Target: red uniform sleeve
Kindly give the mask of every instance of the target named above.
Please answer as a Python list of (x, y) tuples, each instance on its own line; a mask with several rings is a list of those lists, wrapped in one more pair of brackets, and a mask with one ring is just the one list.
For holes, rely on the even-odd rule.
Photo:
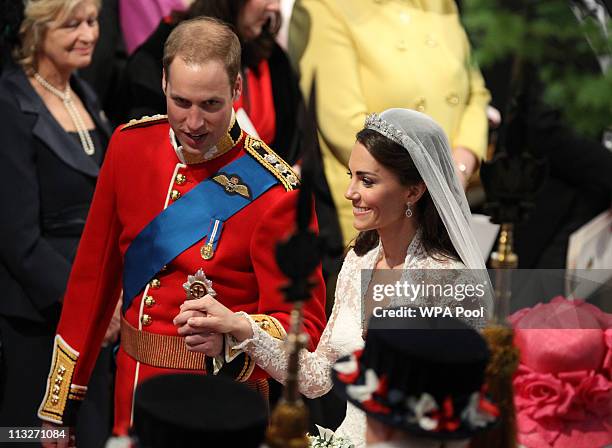
[[(263, 215), (255, 228), (250, 249), (259, 289), (258, 306), (258, 313), (274, 317), (283, 325), (286, 331), (289, 327), (292, 304), (285, 301), (281, 288), (287, 284), (289, 280), (279, 269), (276, 259), (276, 244), (291, 235), (295, 228), (298, 191), (294, 190), (281, 195), (268, 209)], [(304, 322), (304, 329), (309, 336), (309, 350), (314, 350), (325, 326), (325, 286), (320, 263), (311, 277), (315, 285), (312, 291), (310, 300), (305, 303), (303, 308)], [(312, 230), (319, 231), (314, 212), (313, 211)]]
[(97, 184), (92, 204), (70, 276), (65, 296), (61, 317), (56, 336), (53, 356), (45, 396), (39, 410), (40, 419), (62, 424), (72, 425), (77, 403), (83, 399), (86, 392), (86, 387), (100, 350), (100, 346), (120, 295), (121, 287), (122, 260), (119, 249), (120, 224), (116, 212), (116, 195), (114, 189), (114, 161), (118, 147), (118, 136), (116, 132), (111, 141)]

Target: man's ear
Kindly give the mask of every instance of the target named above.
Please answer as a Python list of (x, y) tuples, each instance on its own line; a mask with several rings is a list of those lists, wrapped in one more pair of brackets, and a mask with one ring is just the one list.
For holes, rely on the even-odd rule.
[(167, 79), (166, 70), (164, 69), (162, 69), (162, 90), (165, 96), (166, 94), (167, 96)]
[(233, 88), (233, 94), (232, 98), (234, 102), (236, 101), (240, 98), (242, 91), (242, 82), (243, 82), (241, 74), (239, 73), (236, 78)]

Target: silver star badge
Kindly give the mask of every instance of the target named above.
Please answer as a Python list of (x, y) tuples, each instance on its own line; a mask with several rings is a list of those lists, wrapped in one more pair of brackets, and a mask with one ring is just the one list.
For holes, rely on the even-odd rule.
[(183, 284), (183, 288), (187, 295), (187, 299), (198, 299), (203, 297), (207, 294), (215, 297), (217, 293), (212, 286), (212, 281), (207, 278), (203, 270), (199, 268), (195, 275), (188, 275), (188, 281)]

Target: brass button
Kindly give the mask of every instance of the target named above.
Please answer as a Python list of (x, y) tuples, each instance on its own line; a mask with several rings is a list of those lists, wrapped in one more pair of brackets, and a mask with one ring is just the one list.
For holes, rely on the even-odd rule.
[(180, 192), (176, 190), (173, 189), (170, 194), (170, 198), (174, 201), (178, 200), (181, 196)]
[(151, 289), (159, 289), (161, 285), (161, 283), (159, 279), (155, 278), (150, 281), (149, 285)]
[(155, 299), (151, 296), (146, 296), (144, 301), (146, 306), (148, 307), (152, 307), (156, 303)]
[(420, 112), (425, 112), (426, 108), (426, 99), (422, 97), (420, 98), (419, 98), (415, 106), (415, 109)]
[(146, 314), (143, 314), (142, 318), (141, 316), (141, 322), (144, 326), (148, 326), (151, 325), (152, 321), (153, 321), (150, 315)]
[(446, 98), (446, 100), (450, 105), (455, 106), (459, 104), (459, 96), (455, 93), (450, 93)]
[(178, 175), (177, 173), (175, 180), (176, 184), (181, 185), (183, 185), (186, 181), (186, 176), (183, 174), (179, 173)]

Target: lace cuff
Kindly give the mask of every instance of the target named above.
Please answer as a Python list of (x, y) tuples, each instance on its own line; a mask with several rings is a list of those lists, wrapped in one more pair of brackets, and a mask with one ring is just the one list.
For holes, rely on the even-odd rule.
[[(288, 355), (285, 350), (284, 341), (271, 336), (253, 317), (245, 313), (239, 313), (250, 321), (254, 336), (237, 344), (235, 340), (228, 342), (232, 349), (244, 352), (273, 378), (281, 383), (285, 384), (288, 367)], [(299, 355), (299, 362), (300, 368), (298, 381), (301, 393), (310, 398), (321, 396), (328, 392), (333, 387), (330, 375), (331, 365), (337, 358), (338, 354), (330, 348), (319, 344), (315, 352), (309, 352), (303, 348)]]
[(277, 319), (271, 316), (258, 314), (259, 315), (250, 315), (242, 311), (234, 313), (247, 319), (251, 326), (253, 337), (240, 342), (238, 341), (230, 334), (225, 334), (225, 358), (226, 362), (231, 362), (239, 354), (246, 351), (245, 349), (249, 344), (262, 337), (261, 334), (258, 338), (258, 334), (262, 333), (279, 340), (284, 340), (286, 336), (286, 332), (284, 328)]

